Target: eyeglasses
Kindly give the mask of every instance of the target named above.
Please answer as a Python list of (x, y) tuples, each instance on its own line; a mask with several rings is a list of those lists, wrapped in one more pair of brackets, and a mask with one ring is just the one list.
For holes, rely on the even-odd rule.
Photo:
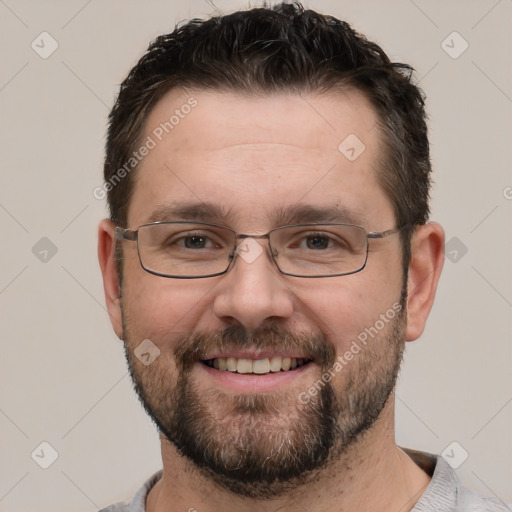
[[(381, 232), (368, 232), (361, 226), (346, 224), (300, 224), (278, 227), (262, 235), (238, 234), (231, 229), (221, 225), (199, 222), (178, 221), (174, 222), (158, 222), (142, 225), (136, 230), (115, 227), (115, 235), (119, 240), (136, 241), (140, 263), (145, 271), (163, 277), (184, 279), (213, 277), (226, 273), (232, 265), (237, 254), (248, 262), (252, 262), (254, 255), (262, 252), (261, 246), (255, 241), (238, 244), (238, 239), (268, 239), (269, 254), (281, 273), (292, 276), (310, 278), (342, 276), (359, 272), (365, 268), (368, 257), (369, 239), (379, 239), (398, 232), (400, 227)], [(246, 258), (252, 250), (252, 258)]]

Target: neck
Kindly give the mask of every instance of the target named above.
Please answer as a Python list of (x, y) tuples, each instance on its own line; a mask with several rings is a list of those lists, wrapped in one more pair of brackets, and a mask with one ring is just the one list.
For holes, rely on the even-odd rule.
[(218, 487), (200, 472), (186, 459), (182, 457), (168, 440), (162, 437), (163, 476), (149, 493), (146, 504), (147, 512), (166, 512), (183, 511), (214, 512), (220, 510), (237, 510), (241, 512), (272, 512), (277, 509), (283, 512), (294, 511), (298, 509), (313, 510), (318, 512), (360, 510), (410, 512), (430, 482), (430, 477), (413, 462), (411, 458), (396, 445), (394, 435), (393, 403), (389, 400), (380, 417), (370, 430), (340, 458), (321, 470), (302, 487), (298, 487), (288, 494), (272, 500), (257, 500), (241, 497)]

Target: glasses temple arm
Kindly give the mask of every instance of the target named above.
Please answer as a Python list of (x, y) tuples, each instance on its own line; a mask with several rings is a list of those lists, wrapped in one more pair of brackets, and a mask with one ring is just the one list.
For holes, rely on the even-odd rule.
[(367, 237), (373, 239), (379, 238), (383, 238), (389, 235), (394, 234), (400, 231), (404, 226), (400, 226), (402, 227), (398, 227), (384, 231), (380, 232), (372, 232), (368, 233)]
[(115, 235), (118, 239), (122, 240), (137, 241), (138, 235), (138, 231), (134, 231), (123, 228), (116, 226), (115, 229)]

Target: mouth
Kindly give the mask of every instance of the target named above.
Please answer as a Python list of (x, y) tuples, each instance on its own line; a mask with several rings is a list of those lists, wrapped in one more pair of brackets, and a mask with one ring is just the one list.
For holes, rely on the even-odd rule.
[(201, 363), (216, 370), (241, 374), (249, 374), (262, 375), (283, 372), (291, 372), (301, 367), (312, 363), (313, 359), (290, 357), (274, 356), (272, 357), (257, 359), (226, 357), (220, 357), (209, 359), (201, 360)]

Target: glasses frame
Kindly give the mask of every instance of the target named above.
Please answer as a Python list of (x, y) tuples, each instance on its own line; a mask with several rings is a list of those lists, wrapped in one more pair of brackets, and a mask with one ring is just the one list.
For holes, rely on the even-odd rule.
[[(237, 240), (250, 238), (257, 239), (268, 239), (268, 244), (270, 257), (280, 272), (285, 275), (302, 278), (313, 278), (336, 277), (354, 274), (362, 271), (367, 266), (370, 239), (381, 239), (398, 232), (406, 226), (401, 226), (379, 232), (369, 232), (361, 226), (353, 224), (341, 223), (319, 223), (293, 224), (277, 227), (262, 235), (240, 234), (228, 227), (223, 225), (198, 221), (161, 221), (144, 224), (139, 226), (135, 231), (117, 226), (115, 228), (115, 237), (120, 240), (131, 241), (136, 242), (139, 261), (143, 269), (147, 272), (154, 275), (167, 278), (184, 279), (198, 279), (218, 276), (227, 273), (233, 265), (239, 244), (238, 245)], [(230, 232), (234, 235), (235, 243), (233, 250), (229, 255), (226, 269), (221, 272), (198, 276), (171, 275), (158, 272), (145, 267), (142, 261), (138, 239), (138, 231), (146, 226), (159, 225), (162, 224), (191, 224), (222, 228)], [(359, 228), (366, 233), (366, 243), (365, 260), (361, 267), (355, 270), (343, 273), (312, 275), (299, 275), (283, 271), (279, 265), (275, 258), (276, 254), (270, 243), (270, 237), (271, 233), (285, 228), (296, 227), (314, 227), (317, 226), (346, 226)]]

